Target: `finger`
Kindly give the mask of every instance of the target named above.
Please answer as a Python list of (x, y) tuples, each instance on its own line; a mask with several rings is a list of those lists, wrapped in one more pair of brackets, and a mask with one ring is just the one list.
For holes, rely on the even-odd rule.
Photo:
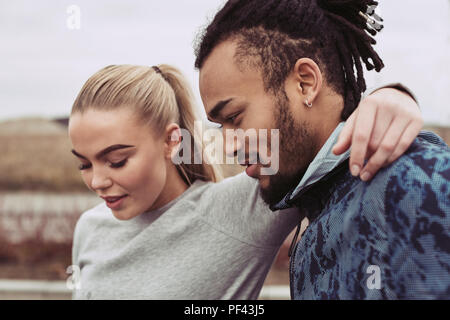
[(367, 150), (365, 159), (369, 159), (377, 150), (381, 143), (384, 137), (391, 125), (395, 117), (389, 112), (377, 112), (375, 123), (370, 140), (368, 146), (368, 150)]
[(423, 127), (423, 123), (422, 119), (417, 121), (414, 121), (409, 124), (405, 130), (401, 138), (399, 143), (397, 145), (395, 150), (392, 154), (387, 161), (384, 166), (388, 166), (394, 162), (402, 155), (406, 152), (419, 134)]
[(333, 148), (333, 152), (335, 155), (339, 155), (343, 153), (349, 149), (351, 145), (355, 121), (358, 112), (358, 108), (348, 119), (345, 124), (345, 125), (340, 134), (337, 142)]
[(360, 108), (359, 112), (355, 121), (355, 126), (352, 139), (352, 144), (350, 158), (350, 170), (354, 176), (358, 176), (363, 168), (368, 146), (372, 132), (375, 121), (376, 113), (376, 107), (366, 99), (364, 103), (364, 101), (360, 104)]
[(369, 159), (375, 154), (376, 150), (374, 150), (374, 151), (369, 148), (368, 147), (366, 154), (365, 160)]
[(369, 160), (361, 172), (361, 180), (368, 181), (372, 179), (380, 169), (393, 154), (398, 144), (410, 121), (406, 120), (402, 121), (401, 120), (394, 123), (388, 130), (379, 147), (373, 156)]

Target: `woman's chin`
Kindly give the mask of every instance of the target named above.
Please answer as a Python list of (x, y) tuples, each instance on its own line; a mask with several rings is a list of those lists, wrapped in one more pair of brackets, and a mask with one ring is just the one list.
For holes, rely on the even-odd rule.
[(114, 210), (111, 210), (115, 218), (121, 221), (127, 221), (132, 219), (138, 216), (140, 214), (131, 212), (128, 210), (122, 210), (118, 211)]

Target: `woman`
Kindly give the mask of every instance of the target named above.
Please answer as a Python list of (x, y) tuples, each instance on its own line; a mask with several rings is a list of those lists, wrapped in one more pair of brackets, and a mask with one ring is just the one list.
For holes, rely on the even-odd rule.
[(243, 174), (220, 181), (220, 171), (212, 164), (174, 164), (173, 158), (179, 150), (181, 129), (186, 130), (194, 137), (194, 147), (202, 151), (201, 138), (194, 135), (193, 125), (196, 118), (193, 96), (186, 81), (177, 69), (166, 65), (151, 67), (122, 65), (106, 67), (90, 78), (82, 89), (74, 104), (69, 123), (69, 134), (74, 148), (73, 152), (80, 160), (82, 177), (88, 188), (103, 198), (105, 202), (84, 213), (78, 222), (74, 233), (73, 263), (81, 269), (81, 289), (74, 291), (74, 299), (256, 299), (279, 249), (285, 239), (301, 218), (295, 210), (278, 213), (271, 212), (259, 195), (258, 182)]

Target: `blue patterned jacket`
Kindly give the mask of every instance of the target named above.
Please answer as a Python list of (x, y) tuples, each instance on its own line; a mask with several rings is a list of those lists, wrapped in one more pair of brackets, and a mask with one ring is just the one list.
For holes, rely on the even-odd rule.
[(289, 200), (286, 206), (295, 205), (310, 219), (310, 225), (293, 251), (290, 269), (291, 293), (292, 299), (450, 299), (450, 149), (437, 135), (423, 131), (405, 154), (389, 167), (379, 171), (372, 181), (365, 183), (350, 174), (347, 160), (318, 182), (310, 186)]

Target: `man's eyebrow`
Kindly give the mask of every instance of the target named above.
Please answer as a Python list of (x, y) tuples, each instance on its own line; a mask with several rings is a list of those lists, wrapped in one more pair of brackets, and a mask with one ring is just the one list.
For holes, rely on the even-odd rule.
[(227, 105), (229, 103), (233, 100), (232, 98), (230, 99), (218, 102), (210, 112), (209, 111), (208, 118), (213, 120), (218, 118), (219, 115), (222, 111)]
[[(124, 145), (120, 145), (120, 144), (118, 145), (114, 145), (107, 148), (100, 152), (96, 155), (96, 158), (99, 159), (103, 157), (109, 153), (118, 150), (130, 148), (134, 148), (134, 146)], [(79, 158), (83, 158), (81, 159), (87, 160), (87, 158), (74, 150), (72, 150), (72, 153)]]

